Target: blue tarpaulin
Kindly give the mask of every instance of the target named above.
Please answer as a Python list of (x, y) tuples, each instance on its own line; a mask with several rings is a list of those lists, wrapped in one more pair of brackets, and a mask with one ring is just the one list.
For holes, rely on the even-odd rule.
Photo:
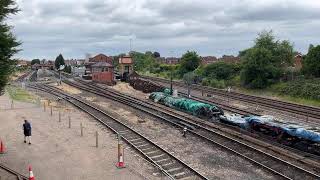
[(275, 127), (280, 129), (290, 135), (296, 137), (307, 140), (320, 143), (320, 128), (310, 127), (306, 125), (304, 125), (280, 121), (271, 116), (249, 116), (251, 117), (247, 117), (243, 118), (249, 123), (247, 124), (254, 124), (252, 123), (267, 125), (271, 127)]
[(229, 124), (236, 126), (238, 126), (244, 129), (247, 129), (249, 125), (248, 123), (244, 117), (245, 116), (234, 114), (230, 114), (232, 115), (227, 114), (229, 115), (221, 116), (220, 117), (220, 121), (224, 123)]

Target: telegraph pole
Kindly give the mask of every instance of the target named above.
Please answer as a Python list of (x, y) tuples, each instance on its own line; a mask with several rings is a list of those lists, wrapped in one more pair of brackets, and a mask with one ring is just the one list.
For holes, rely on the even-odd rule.
[(173, 95), (173, 69), (171, 66), (170, 70), (171, 68), (170, 75), (170, 94)]

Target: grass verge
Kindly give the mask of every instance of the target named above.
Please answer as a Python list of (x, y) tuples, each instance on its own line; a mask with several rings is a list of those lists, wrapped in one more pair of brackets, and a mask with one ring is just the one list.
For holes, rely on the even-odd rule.
[(287, 95), (283, 95), (278, 93), (271, 89), (255, 90), (251, 89), (239, 88), (238, 91), (251, 95), (261, 96), (269, 98), (271, 98), (288, 102), (296, 103), (304, 105), (314, 106), (316, 107), (320, 107), (320, 101), (311, 99), (295, 97)]
[(18, 101), (25, 102), (35, 103), (36, 102), (34, 97), (27, 91), (19, 87), (14, 86), (10, 85), (5, 88), (6, 89), (6, 93), (9, 95), (11, 99)]

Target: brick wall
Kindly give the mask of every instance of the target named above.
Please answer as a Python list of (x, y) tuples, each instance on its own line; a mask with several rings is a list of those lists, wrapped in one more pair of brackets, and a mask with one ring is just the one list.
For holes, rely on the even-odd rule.
[(92, 76), (92, 80), (95, 82), (109, 84), (113, 84), (114, 82), (114, 76), (113, 72), (101, 72), (97, 73), (93, 73)]

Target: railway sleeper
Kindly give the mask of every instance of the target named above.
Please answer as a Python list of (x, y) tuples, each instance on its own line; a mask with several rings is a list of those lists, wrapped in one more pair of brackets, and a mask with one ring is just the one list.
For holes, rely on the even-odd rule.
[(132, 141), (138, 140), (142, 138), (136, 136), (132, 136), (130, 137), (126, 137), (127, 140), (131, 142)]
[(163, 152), (161, 151), (154, 151), (156, 152), (152, 152), (146, 153), (148, 156), (153, 157), (158, 156), (163, 154)]
[(144, 143), (137, 145), (135, 145), (136, 147), (140, 149), (140, 147), (149, 146), (150, 146), (150, 144), (145, 142)]
[(160, 158), (166, 155), (167, 154), (161, 153), (156, 153), (158, 154), (147, 155), (153, 159)]
[(172, 164), (175, 164), (177, 162), (170, 160), (168, 161), (163, 161), (159, 163), (162, 167), (168, 166)]
[(154, 161), (160, 165), (172, 162), (172, 158), (171, 160), (168, 156), (167, 158), (164, 158), (157, 160)]
[(139, 142), (134, 142), (133, 144), (138, 147), (141, 145), (148, 145), (149, 143), (145, 141), (137, 141)]
[(176, 167), (169, 169), (166, 170), (166, 171), (175, 176), (175, 175), (186, 171), (185, 170), (183, 167), (179, 166), (180, 167)]
[(159, 156), (151, 157), (152, 160), (156, 162), (159, 162), (161, 160), (171, 159), (168, 155), (164, 154), (162, 154)]
[(139, 145), (141, 143), (146, 143), (146, 140), (144, 139), (139, 138), (141, 139), (131, 140), (130, 141), (130, 142), (136, 145)]
[(163, 169), (168, 170), (168, 169), (181, 168), (181, 165), (180, 165), (176, 163), (171, 161), (170, 163), (164, 164), (161, 165)]
[(131, 132), (131, 130), (122, 130), (117, 132), (120, 134), (128, 134), (126, 133)]
[(188, 173), (182, 172), (184, 173), (176, 174), (175, 177), (176, 179), (185, 180), (196, 180), (197, 179), (195, 175), (194, 177), (194, 174), (190, 173)]
[(155, 148), (154, 146), (148, 146), (150, 147), (147, 146), (145, 147), (138, 148), (143, 151), (147, 151)]
[(143, 151), (144, 153), (148, 155), (153, 153), (160, 152), (158, 149), (151, 149), (147, 151)]

